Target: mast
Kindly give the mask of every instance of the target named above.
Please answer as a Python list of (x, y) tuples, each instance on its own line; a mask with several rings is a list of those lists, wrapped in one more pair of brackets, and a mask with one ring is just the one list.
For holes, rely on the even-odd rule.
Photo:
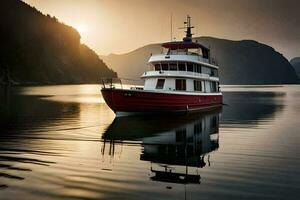
[(184, 22), (185, 27), (183, 28), (186, 28), (186, 32), (185, 30), (186, 35), (183, 39), (184, 42), (192, 42), (192, 35), (193, 35), (191, 31), (192, 27), (193, 28), (195, 27), (191, 26), (191, 18), (188, 14), (187, 17), (187, 21)]

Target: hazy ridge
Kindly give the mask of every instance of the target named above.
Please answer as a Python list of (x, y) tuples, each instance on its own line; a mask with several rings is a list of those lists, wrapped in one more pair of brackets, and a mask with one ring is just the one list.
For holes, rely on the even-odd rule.
[(298, 57), (291, 59), (290, 64), (291, 62), (291, 64), (294, 68), (297, 74), (299, 79), (300, 79), (300, 57)]
[(34, 8), (19, 0), (5, 0), (0, 2), (0, 10), (1, 14), (0, 23), (0, 30), (1, 34), (0, 41), (1, 46), (0, 51), (1, 55), (0, 62), (0, 82), (3, 82), (4, 76), (9, 71), (10, 80), (15, 83), (26, 84), (53, 84), (76, 83), (94, 83), (99, 82), (99, 77), (115, 77), (116, 73), (107, 67), (107, 66), (98, 56), (95, 52), (85, 45), (80, 43), (80, 35), (75, 29), (60, 22), (54, 17), (44, 15)]

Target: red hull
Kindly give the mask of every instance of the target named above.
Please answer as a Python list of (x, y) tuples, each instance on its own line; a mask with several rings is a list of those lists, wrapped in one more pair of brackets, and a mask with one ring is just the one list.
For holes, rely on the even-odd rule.
[(101, 91), (104, 99), (108, 106), (115, 112), (174, 112), (198, 110), (206, 109), (216, 107), (222, 105), (222, 95), (218, 94), (214, 95), (189, 95), (179, 94), (163, 93), (134, 90), (112, 89), (102, 89)]

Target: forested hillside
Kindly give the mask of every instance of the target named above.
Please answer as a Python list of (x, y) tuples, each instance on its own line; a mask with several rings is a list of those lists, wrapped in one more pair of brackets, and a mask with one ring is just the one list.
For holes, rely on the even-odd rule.
[(1, 46), (0, 51), (0, 81), (5, 82), (4, 74), (9, 74), (10, 81), (17, 84), (52, 84), (75, 83), (94, 83), (98, 82), (100, 77), (115, 77), (116, 73), (107, 67), (105, 63), (101, 60), (95, 52), (85, 45), (80, 43), (80, 35), (75, 29), (58, 21), (56, 18), (49, 15), (46, 16), (34, 8), (19, 0), (2, 0), (0, 3), (0, 10), (1, 14), (0, 23), (0, 42)]

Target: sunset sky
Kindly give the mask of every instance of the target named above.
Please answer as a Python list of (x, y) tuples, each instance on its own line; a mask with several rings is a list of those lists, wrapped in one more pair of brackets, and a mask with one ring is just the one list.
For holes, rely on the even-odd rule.
[(270, 45), (289, 59), (300, 55), (300, 16), (299, 12), (300, 4), (300, 0), (183, 0), (88, 0), (23, 0), (33, 6), (45, 14), (49, 14), (56, 17), (61, 21), (76, 28), (80, 33), (82, 37), (81, 41), (89, 46), (99, 54), (121, 53), (125, 53), (150, 43), (155, 43), (170, 40), (170, 17), (172, 12), (173, 18), (173, 31), (175, 39), (181, 39), (184, 33), (177, 27), (182, 27), (182, 23), (188, 13), (192, 18), (192, 24), (196, 27), (193, 32), (198, 36), (209, 36), (234, 40), (251, 39)]

